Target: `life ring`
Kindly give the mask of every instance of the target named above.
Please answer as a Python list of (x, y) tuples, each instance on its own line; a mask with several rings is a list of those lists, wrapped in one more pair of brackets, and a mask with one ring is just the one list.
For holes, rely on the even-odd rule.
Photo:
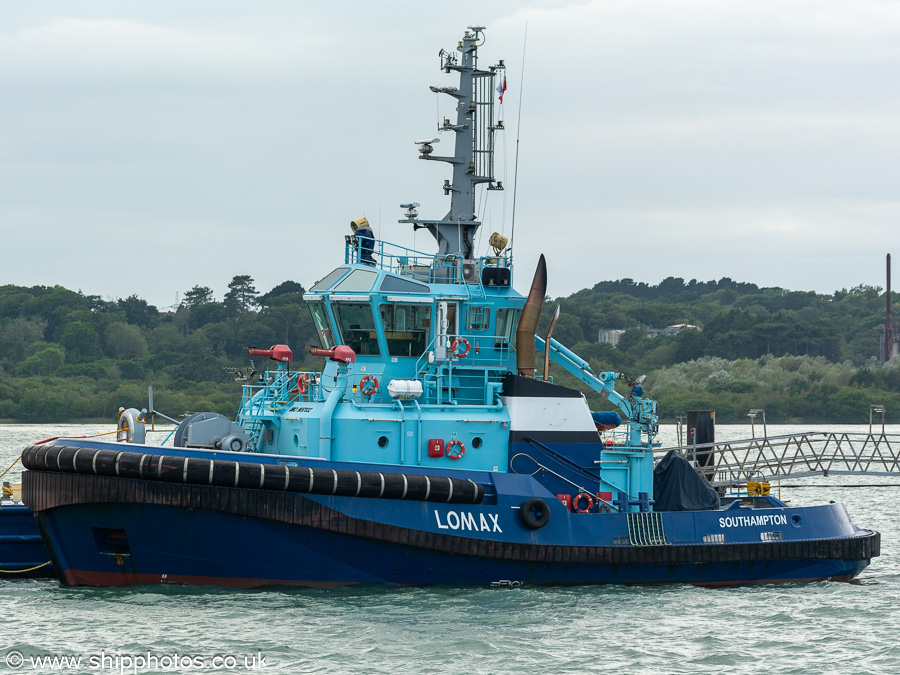
[[(585, 492), (583, 492), (574, 496), (571, 503), (572, 509), (577, 513), (587, 513), (594, 507), (594, 501), (590, 494)], [(581, 498), (587, 498), (587, 506), (583, 509), (578, 507), (578, 503)]]
[[(452, 460), (458, 460), (464, 455), (465, 451), (465, 446), (460, 440), (456, 439), (452, 439), (446, 444), (445, 449), (445, 455)], [(456, 454), (452, 454), (451, 449), (457, 445), (459, 446), (459, 452)]]
[(551, 513), (549, 507), (545, 501), (539, 498), (532, 498), (525, 501), (521, 506), (519, 510), (520, 519), (527, 528), (535, 530), (543, 527), (549, 522)]
[(360, 390), (363, 395), (370, 396), (378, 392), (379, 384), (378, 379), (373, 375), (365, 375), (360, 382)]
[[(470, 344), (467, 339), (461, 337), (457, 337), (454, 341), (451, 346), (452, 352), (459, 358), (463, 358), (467, 356), (470, 350)], [(461, 353), (457, 353), (457, 348), (460, 343), (463, 343), (465, 347), (465, 351)]]
[(298, 393), (302, 395), (306, 395), (307, 391), (309, 379), (305, 373), (301, 375), (297, 375), (296, 379), (295, 388), (289, 393)]

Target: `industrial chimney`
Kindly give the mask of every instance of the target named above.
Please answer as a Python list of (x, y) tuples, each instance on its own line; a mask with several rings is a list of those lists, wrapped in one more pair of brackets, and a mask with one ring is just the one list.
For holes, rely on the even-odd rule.
[(885, 338), (884, 343), (885, 347), (884, 356), (884, 362), (887, 363), (893, 357), (893, 346), (894, 340), (893, 336), (891, 307), (892, 303), (891, 280), (891, 255), (888, 253), (886, 257), (886, 307), (885, 330)]

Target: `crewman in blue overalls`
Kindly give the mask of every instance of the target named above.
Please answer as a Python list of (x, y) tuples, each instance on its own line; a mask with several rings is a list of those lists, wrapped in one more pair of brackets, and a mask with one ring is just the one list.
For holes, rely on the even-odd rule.
[(361, 217), (350, 222), (351, 229), (358, 239), (359, 243), (359, 262), (365, 264), (374, 266), (375, 262), (372, 255), (374, 247), (374, 234), (365, 217)]

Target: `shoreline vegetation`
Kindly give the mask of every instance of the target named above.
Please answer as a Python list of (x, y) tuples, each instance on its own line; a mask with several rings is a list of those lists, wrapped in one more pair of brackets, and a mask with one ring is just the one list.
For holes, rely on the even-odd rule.
[[(646, 376), (645, 394), (659, 401), (661, 421), (667, 423), (688, 409), (716, 409), (719, 423), (742, 423), (751, 408), (765, 408), (769, 424), (867, 424), (870, 404), (885, 405), (887, 424), (900, 420), (900, 356), (881, 366), (877, 358), (886, 297), (879, 287), (861, 286), (829, 294), (760, 287), (727, 279), (705, 282), (669, 277), (655, 286), (626, 279), (602, 282), (564, 298), (546, 300), (539, 333), (545, 335), (554, 304), (561, 304), (561, 315), (552, 336), (589, 361), (595, 373), (606, 370)], [(187, 411), (209, 410), (234, 417), (240, 400), (241, 383), (234, 380), (234, 371), (252, 364), (244, 348), (284, 343), (293, 348), (295, 369), (316, 369), (320, 362), (307, 356), (305, 347), (319, 343), (298, 282), (286, 281), (265, 293), (258, 293), (250, 275), (234, 276), (222, 301), (217, 301), (209, 287), (193, 286), (179, 306), (162, 312), (137, 296), (108, 300), (59, 287), (0, 285), (0, 423), (108, 423), (120, 407), (147, 407), (147, 385), (153, 385), (155, 408), (173, 417)], [(551, 363), (550, 373), (556, 383), (585, 390), (575, 378)], [(648, 330), (679, 324), (699, 326), (673, 335), (648, 336)], [(624, 330), (616, 347), (598, 341), (600, 329)], [(609, 408), (598, 395), (587, 394), (593, 409)], [(261, 372), (269, 365), (256, 358), (254, 365)]]

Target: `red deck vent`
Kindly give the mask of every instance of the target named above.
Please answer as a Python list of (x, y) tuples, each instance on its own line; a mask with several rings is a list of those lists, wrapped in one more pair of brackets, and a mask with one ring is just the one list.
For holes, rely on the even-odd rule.
[(269, 350), (249, 348), (247, 353), (252, 356), (264, 356), (278, 362), (283, 362), (287, 363), (292, 361), (292, 350), (286, 345), (281, 344), (272, 346)]

